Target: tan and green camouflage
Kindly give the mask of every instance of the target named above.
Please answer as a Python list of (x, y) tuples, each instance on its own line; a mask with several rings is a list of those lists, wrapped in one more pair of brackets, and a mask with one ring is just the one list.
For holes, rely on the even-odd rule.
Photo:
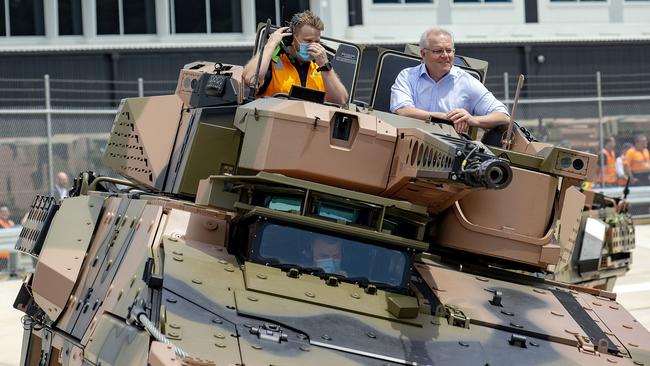
[[(126, 99), (120, 104), (103, 161), (126, 180), (81, 174), (70, 196), (57, 205), (33, 208), (16, 247), (38, 259), (35, 273), (25, 280), (14, 306), (25, 313), (21, 365), (530, 365), (650, 365), (650, 334), (617, 301), (614, 292), (559, 281), (575, 250), (588, 195), (575, 186), (592, 175), (596, 156), (532, 141), (517, 128), (513, 148), (505, 151), (462, 136), (441, 121), (423, 122), (352, 103), (342, 106), (314, 103), (284, 95), (249, 101), (241, 77), (242, 67), (201, 61), (183, 67), (175, 95)], [(333, 50), (333, 60), (359, 62), (348, 45)], [(630, 250), (630, 244), (611, 241), (612, 254)], [(321, 261), (319, 247), (335, 251)], [(607, 223), (608, 227), (620, 228), (628, 223)], [(475, 71), (484, 77), (488, 64)], [(557, 280), (544, 279), (557, 270)]]

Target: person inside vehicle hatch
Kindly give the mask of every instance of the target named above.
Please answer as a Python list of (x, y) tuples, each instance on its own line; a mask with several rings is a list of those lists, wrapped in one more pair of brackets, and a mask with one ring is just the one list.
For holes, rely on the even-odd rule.
[[(255, 97), (272, 96), (278, 93), (288, 94), (293, 85), (300, 86), (325, 92), (326, 101), (339, 104), (345, 104), (348, 97), (347, 91), (329, 61), (325, 48), (319, 43), (321, 33), (324, 28), (323, 20), (308, 10), (294, 15), (289, 26), (280, 28), (271, 34), (262, 51), (262, 57), (258, 77), (259, 88)], [(255, 83), (255, 74), (258, 62), (259, 52), (246, 63), (243, 72), (243, 77), (248, 86), (252, 87)]]
[(469, 127), (491, 128), (509, 123), (509, 113), (504, 104), (497, 100), (494, 96), (482, 83), (459, 67), (454, 65), (455, 50), (453, 38), (449, 31), (435, 27), (427, 30), (421, 36), (419, 44), (422, 61), (420, 65), (402, 70), (391, 87), (390, 111), (396, 114), (424, 120), (433, 117), (452, 121), (456, 131), (460, 133), (468, 131)]

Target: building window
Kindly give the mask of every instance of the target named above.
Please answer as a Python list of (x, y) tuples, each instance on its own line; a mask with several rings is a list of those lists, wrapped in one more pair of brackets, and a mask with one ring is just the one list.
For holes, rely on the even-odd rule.
[(44, 23), (43, 0), (0, 0), (1, 10), (0, 25), (0, 35), (7, 36), (41, 36), (45, 34), (44, 29)]
[(242, 25), (241, 4), (241, 0), (170, 0), (170, 6), (172, 10), (170, 18), (172, 33), (225, 33), (242, 32)]
[(119, 0), (96, 0), (97, 34), (105, 35), (108, 34), (120, 34)]
[(103, 35), (110, 34), (151, 34), (156, 33), (155, 14), (155, 0), (96, 0), (97, 34)]
[(206, 33), (207, 29), (206, 22), (206, 0), (171, 0), (174, 7), (173, 16), (174, 25), (172, 28), (175, 33)]
[(348, 14), (349, 12), (348, 21), (348, 25), (351, 26), (359, 25), (363, 25), (363, 9), (362, 0), (348, 0)]
[(124, 34), (152, 34), (156, 33), (156, 23), (155, 0), (123, 0), (123, 6)]
[(294, 14), (310, 9), (309, 4), (309, 0), (275, 0), (271, 1), (267, 0), (255, 0), (256, 23), (266, 23), (266, 19), (271, 19), (272, 24), (280, 26), (284, 26), (289, 23)]
[(81, 0), (58, 0), (58, 28), (59, 35), (80, 35), (83, 33), (82, 26), (82, 17)]
[(418, 3), (433, 3), (433, 0), (373, 0), (373, 3), (378, 4), (399, 4)]
[(237, 0), (210, 0), (210, 20), (211, 24), (210, 31), (212, 33), (242, 32), (242, 24), (241, 1)]
[(6, 28), (5, 13), (6, 15), (5, 8), (5, 0), (0, 0), (0, 36), (5, 36), (7, 35), (6, 30), (7, 26)]

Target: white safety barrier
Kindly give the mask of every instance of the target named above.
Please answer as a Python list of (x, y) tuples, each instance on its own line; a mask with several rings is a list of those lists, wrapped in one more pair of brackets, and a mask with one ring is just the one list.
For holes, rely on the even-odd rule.
[[(626, 200), (630, 203), (632, 216), (634, 217), (650, 217), (650, 186), (634, 186), (629, 188), (629, 193)], [(602, 193), (607, 196), (616, 198), (623, 196), (624, 187), (609, 187), (605, 188), (595, 188), (595, 191)]]
[(0, 278), (6, 277), (17, 276), (29, 272), (33, 272), (34, 268), (34, 261), (31, 256), (15, 251), (14, 248), (22, 228), (21, 226), (7, 229), (0, 229)]

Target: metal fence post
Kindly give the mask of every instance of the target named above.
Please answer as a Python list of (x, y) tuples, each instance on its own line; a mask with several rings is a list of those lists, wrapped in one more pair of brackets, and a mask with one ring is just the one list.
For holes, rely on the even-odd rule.
[[(600, 71), (596, 71), (597, 94), (598, 116), (598, 122), (599, 128), (598, 132), (599, 144), (599, 154), (601, 154), (603, 150), (604, 146), (603, 127), (603, 107), (602, 94), (601, 75)], [(600, 163), (600, 174), (597, 175), (597, 179), (603, 175), (604, 167), (604, 159), (599, 157)]]
[(54, 197), (54, 181), (53, 162), (52, 139), (52, 117), (51, 104), (50, 85), (50, 81), (49, 74), (45, 74), (44, 77), (45, 105), (45, 110), (47, 130), (47, 140), (48, 162), (48, 170), (49, 194)]
[(141, 77), (137, 79), (138, 87), (138, 95), (139, 97), (143, 97), (144, 95), (144, 88), (143, 77), (142, 79)]
[(509, 77), (508, 72), (504, 72), (503, 74), (504, 90), (504, 102), (507, 104), (509, 104)]

